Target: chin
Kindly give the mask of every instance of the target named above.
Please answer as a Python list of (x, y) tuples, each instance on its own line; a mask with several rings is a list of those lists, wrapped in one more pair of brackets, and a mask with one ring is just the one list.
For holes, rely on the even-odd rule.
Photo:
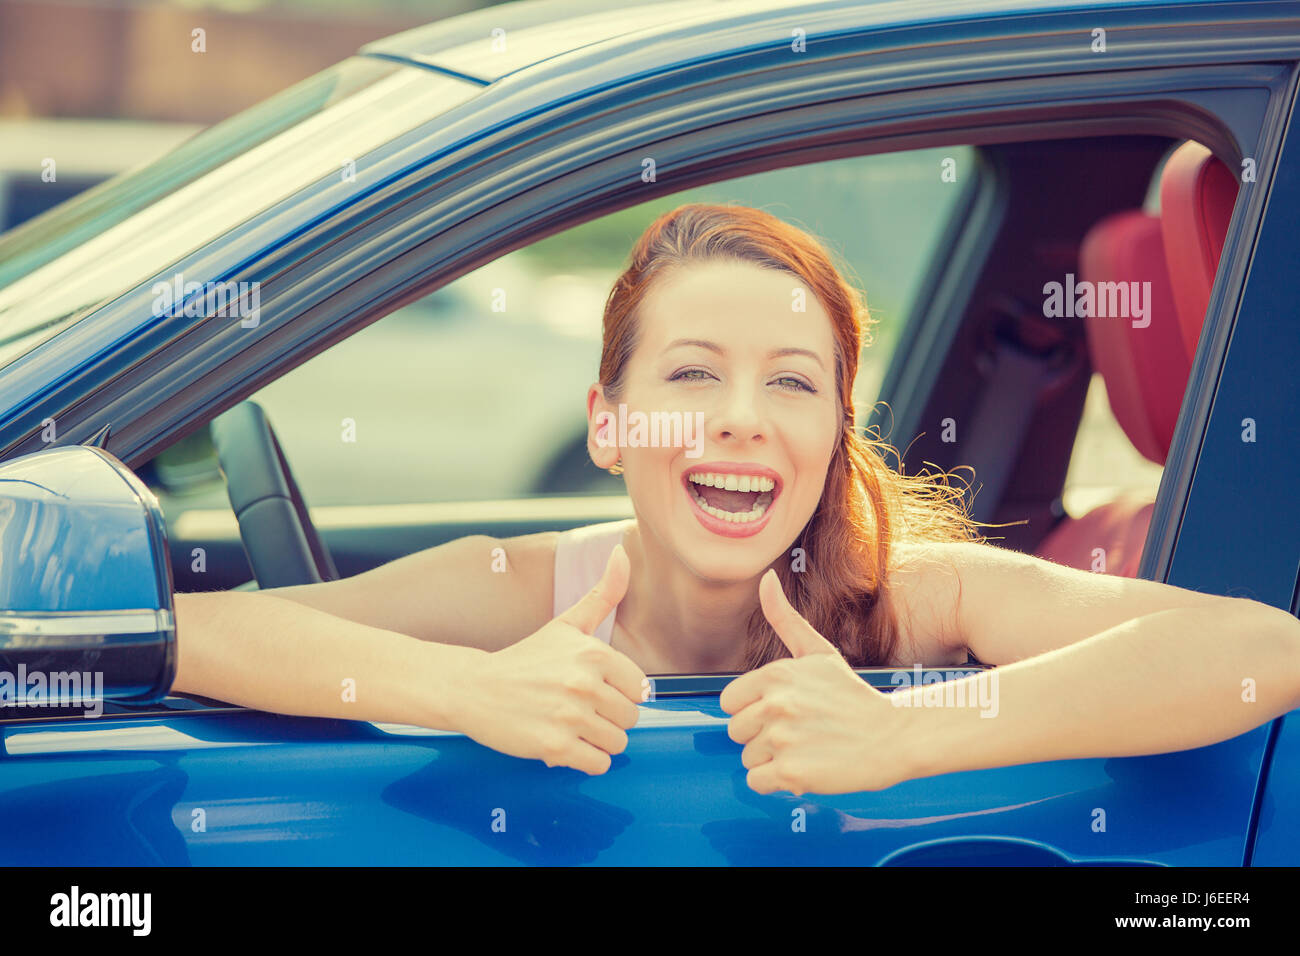
[(673, 516), (675, 547), (679, 558), (698, 577), (711, 583), (730, 584), (756, 579), (775, 563), (789, 556), (789, 551), (798, 535), (798, 531), (789, 529), (786, 522), (768, 523), (753, 533), (737, 535), (712, 523), (707, 527), (694, 513), (678, 514)]
[(759, 577), (781, 556), (781, 552), (748, 546), (726, 548), (710, 547), (702, 549), (688, 545), (691, 549), (684, 557), (687, 564), (698, 577), (711, 583), (732, 584), (753, 580)]

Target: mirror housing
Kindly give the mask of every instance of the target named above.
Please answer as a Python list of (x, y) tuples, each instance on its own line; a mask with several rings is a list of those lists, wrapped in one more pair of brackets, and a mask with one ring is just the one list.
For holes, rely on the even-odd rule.
[(155, 496), (124, 464), (103, 449), (89, 446), (54, 447), (0, 464), (0, 709), (0, 714), (14, 714), (9, 708), (93, 708), (83, 716), (98, 716), (104, 701), (151, 703), (165, 698), (175, 674), (176, 650), (171, 575), (163, 516)]

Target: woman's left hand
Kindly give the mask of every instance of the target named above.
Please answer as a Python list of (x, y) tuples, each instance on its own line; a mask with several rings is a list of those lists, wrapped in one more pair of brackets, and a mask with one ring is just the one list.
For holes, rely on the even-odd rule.
[(766, 572), (759, 585), (760, 601), (765, 616), (793, 656), (766, 664), (730, 682), (720, 697), (720, 707), (729, 714), (728, 735), (743, 746), (742, 763), (749, 770), (747, 784), (759, 794), (777, 792), (832, 794), (884, 789), (909, 778), (901, 737), (906, 713), (856, 675), (835, 647), (813, 628), (787, 601), (775, 571)]

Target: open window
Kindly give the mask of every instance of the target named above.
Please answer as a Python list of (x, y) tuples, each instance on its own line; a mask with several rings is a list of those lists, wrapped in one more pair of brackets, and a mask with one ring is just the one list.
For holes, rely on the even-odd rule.
[[(630, 516), (620, 481), (593, 467), (585, 450), (584, 390), (596, 378), (603, 301), (637, 235), (658, 213), (690, 201), (734, 201), (767, 208), (823, 237), (850, 278), (863, 288), (876, 325), (855, 389), (861, 421), (896, 445), (909, 472), (928, 466), (971, 476), (972, 509), (994, 541), (1075, 567), (1135, 576), (1236, 192), (1236, 178), (1202, 145), (1169, 137), (1113, 136), (906, 150), (808, 163), (714, 183), (628, 207), (524, 246), (399, 309), (263, 388), (254, 397), (267, 411), (341, 574), (348, 575), (466, 534), (516, 535)], [(148, 469), (171, 522), (177, 586), (180, 590), (235, 587), (249, 578), (205, 427), (169, 449)], [(210, 557), (196, 573), (191, 557), (198, 546)], [(960, 298), (940, 294), (955, 283), (965, 288)]]
[[(603, 304), (639, 233), (660, 213), (687, 202), (735, 202), (767, 209), (821, 236), (850, 279), (864, 288), (875, 326), (863, 354), (855, 393), (865, 420), (928, 272), (938, 267), (948, 237), (985, 171), (974, 147), (954, 146), (836, 159), (736, 178), (635, 205), (572, 228), (505, 255), (383, 318), (252, 395), (266, 411), (312, 514), (343, 576), (471, 532), (508, 536), (630, 516), (622, 481), (593, 466), (586, 448), (585, 390), (597, 378)], [(206, 427), (155, 459), (150, 473), (172, 523), (178, 590), (235, 587), (248, 577)], [(189, 568), (195, 545), (209, 556), (201, 573)]]
[[(884, 397), (910, 404), (894, 442), (908, 450), (904, 463), (931, 462), (945, 469), (970, 467), (972, 509), (977, 519), (1001, 525), (987, 531), (993, 541), (1074, 567), (1135, 577), (1161, 477), (1183, 400), (1237, 191), (1237, 181), (1222, 161), (1196, 142), (1150, 137), (1116, 137), (984, 147), (1002, 189), (1000, 226), (986, 236), (987, 254), (971, 282), (974, 291), (952, 323), (948, 349), (932, 348), (923, 358), (900, 354)], [(928, 388), (918, 386), (918, 365), (928, 372)]]
[[(316, 520), (344, 576), (471, 532), (509, 536), (631, 515), (620, 481), (594, 468), (585, 452), (585, 389), (596, 377), (603, 301), (637, 235), (657, 214), (687, 201), (734, 201), (769, 209), (820, 236), (865, 295), (876, 324), (855, 388), (860, 418), (901, 450), (903, 468), (969, 469), (973, 510), (999, 542), (1079, 568), (1134, 575), (1196, 342), (1235, 195), (1235, 180), (1204, 146), (1163, 137), (1116, 136), (904, 151), (808, 163), (687, 190), (586, 222), (505, 255), (384, 318), (262, 389), (254, 398), (268, 411)], [(246, 577), (205, 428), (157, 458), (151, 472), (172, 521), (179, 589), (233, 587)], [(936, 290), (958, 274), (968, 295), (941, 317), (948, 334), (934, 335)], [(200, 542), (217, 556), (197, 578), (186, 571), (187, 557)], [(954, 247), (974, 233), (981, 241), (963, 257)], [(212, 568), (233, 568), (231, 580), (214, 580)]]

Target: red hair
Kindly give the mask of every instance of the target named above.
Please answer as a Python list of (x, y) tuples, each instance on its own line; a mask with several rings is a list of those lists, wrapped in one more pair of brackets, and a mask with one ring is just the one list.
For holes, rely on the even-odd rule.
[[(777, 561), (774, 566), (792, 605), (856, 667), (885, 666), (896, 650), (899, 632), (891, 601), (885, 600), (893, 544), (899, 540), (951, 541), (979, 539), (960, 488), (948, 484), (948, 475), (905, 475), (889, 466), (886, 455), (899, 459), (897, 451), (878, 437), (865, 437), (857, 431), (852, 391), (862, 347), (870, 342), (871, 319), (862, 293), (844, 279), (824, 247), (813, 236), (763, 211), (739, 205), (687, 204), (661, 216), (649, 225), (632, 250), (629, 265), (615, 282), (605, 306), (599, 379), (609, 400), (618, 401), (626, 366), (637, 344), (637, 309), (654, 280), (675, 265), (716, 259), (747, 262), (788, 273), (809, 287), (830, 317), (834, 329), (836, 384), (842, 412), (842, 426), (817, 509), (790, 547), (802, 549), (803, 569), (796, 572), (793, 561)], [(759, 609), (748, 622), (747, 670), (789, 654)]]

